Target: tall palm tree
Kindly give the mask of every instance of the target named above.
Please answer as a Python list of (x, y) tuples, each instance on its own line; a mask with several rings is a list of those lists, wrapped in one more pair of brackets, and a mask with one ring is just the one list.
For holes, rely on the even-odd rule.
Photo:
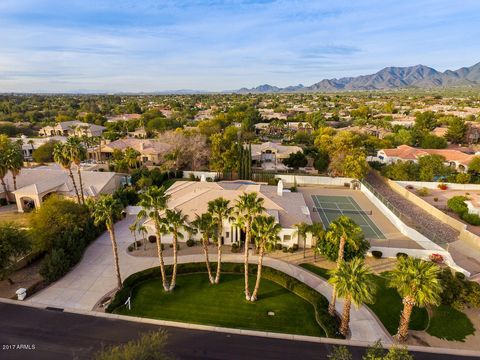
[(310, 225), (304, 222), (302, 222), (295, 225), (297, 233), (303, 240), (303, 256), (305, 259), (306, 255), (306, 239), (307, 235), (310, 231)]
[(79, 193), (78, 189), (71, 167), (72, 162), (67, 148), (66, 148), (65, 144), (59, 142), (55, 144), (53, 151), (53, 157), (54, 161), (58, 164), (64, 169), (68, 171), (70, 177), (73, 184), (78, 203), (81, 203), (80, 193)]
[(415, 258), (404, 258), (402, 257), (398, 259), (395, 269), (389, 273), (389, 286), (397, 289), (404, 305), (400, 320), (398, 331), (395, 337), (398, 341), (405, 341), (408, 337), (409, 324), (412, 311), (414, 306), (437, 305), (440, 303), (440, 295), (442, 288), (438, 276), (441, 269), (434, 263)]
[(249, 278), (248, 268), (249, 248), (252, 232), (251, 230), (252, 224), (256, 217), (265, 211), (263, 204), (265, 199), (258, 197), (256, 192), (249, 193), (245, 193), (239, 196), (234, 209), (234, 215), (238, 224), (245, 232), (244, 257), (245, 292), (246, 301), (250, 301)]
[(309, 231), (312, 235), (312, 245), (314, 246), (314, 261), (316, 261), (316, 256), (317, 252), (315, 249), (316, 249), (316, 245), (325, 235), (325, 231), (323, 227), (322, 223), (314, 223), (310, 225), (309, 226)]
[(208, 246), (212, 237), (215, 236), (216, 228), (216, 224), (213, 220), (211, 214), (207, 212), (200, 215), (196, 215), (195, 220), (191, 223), (196, 231), (200, 232), (202, 240), (201, 239), (204, 254), (209, 281), (212, 285), (215, 282), (211, 272), (211, 268), (209, 260)]
[(164, 187), (151, 186), (140, 195), (140, 200), (138, 204), (142, 209), (137, 216), (138, 219), (149, 218), (153, 221), (155, 228), (156, 236), (157, 252), (159, 260), (163, 287), (165, 291), (169, 291), (169, 287), (167, 281), (163, 256), (163, 252), (161, 240), (162, 233), (164, 232), (164, 225), (160, 216), (160, 212), (166, 209), (169, 196), (165, 192)]
[(255, 239), (256, 246), (259, 252), (258, 259), (257, 276), (254, 290), (250, 299), (252, 302), (257, 300), (257, 295), (259, 290), (261, 277), (264, 253), (274, 248), (276, 243), (280, 240), (279, 234), (282, 228), (276, 221), (274, 217), (270, 216), (257, 216), (252, 225), (252, 233)]
[(67, 149), (68, 155), (66, 155), (70, 158), (71, 162), (75, 164), (77, 168), (77, 172), (79, 180), (80, 193), (82, 202), (83, 204), (85, 201), (84, 192), (80, 166), (81, 162), (87, 158), (87, 152), (80, 139), (76, 137), (69, 137), (66, 142), (65, 147)]
[(165, 226), (164, 231), (173, 234), (173, 268), (169, 291), (173, 291), (175, 287), (176, 283), (177, 267), (178, 239), (182, 239), (184, 236), (182, 230), (188, 230), (187, 221), (187, 216), (183, 214), (181, 210), (170, 209), (166, 209), (165, 214), (163, 221)]
[[(344, 259), (344, 255), (345, 247), (347, 243), (354, 248), (358, 248), (358, 243), (356, 240), (362, 235), (362, 230), (353, 220), (346, 216), (342, 215), (335, 220), (331, 222), (327, 231), (325, 234), (325, 239), (335, 244), (339, 243), (339, 248), (337, 260), (337, 268), (340, 267)], [(333, 286), (332, 297), (329, 306), (329, 313), (333, 316), (335, 312), (336, 292), (335, 286)]]
[(328, 281), (335, 286), (338, 297), (343, 298), (344, 300), (343, 310), (340, 331), (344, 337), (348, 335), (349, 329), (351, 302), (358, 308), (364, 303), (373, 303), (376, 289), (375, 284), (372, 278), (372, 273), (364, 263), (363, 259), (357, 258), (349, 262), (342, 262), (340, 266), (330, 272), (331, 276)]
[(229, 205), (230, 202), (222, 197), (218, 198), (208, 202), (208, 212), (212, 215), (212, 220), (217, 223), (217, 234), (216, 238), (217, 246), (217, 266), (215, 280), (215, 284), (218, 284), (220, 280), (221, 267), (222, 245), (223, 221), (228, 219), (229, 220), (233, 210)]
[(9, 170), (12, 175), (14, 190), (17, 190), (17, 183), (16, 179), (21, 170), (23, 166), (23, 156), (22, 149), (19, 143), (11, 143), (5, 155), (6, 165), (7, 169)]
[(105, 224), (109, 233), (111, 241), (117, 280), (118, 289), (122, 288), (122, 283), (120, 271), (117, 245), (114, 226), (114, 220), (120, 218), (123, 206), (120, 202), (111, 195), (105, 195), (100, 197), (95, 204), (93, 211), (92, 216), (96, 225)]

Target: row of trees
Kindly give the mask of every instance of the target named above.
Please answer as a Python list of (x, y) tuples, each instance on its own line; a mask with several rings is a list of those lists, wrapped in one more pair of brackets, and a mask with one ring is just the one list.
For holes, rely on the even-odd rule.
[[(324, 253), (325, 243), (332, 243), (338, 246), (338, 250), (335, 269), (330, 271), (329, 281), (333, 286), (332, 297), (329, 307), (329, 312), (333, 315), (335, 311), (336, 297), (344, 298), (344, 300), (340, 330), (342, 334), (346, 336), (349, 330), (350, 312), (352, 302), (358, 308), (361, 304), (374, 302), (376, 289), (370, 269), (363, 263), (366, 250), (364, 246), (364, 240), (361, 228), (351, 219), (345, 216), (341, 216), (330, 224), (317, 245), (317, 249)], [(410, 317), (415, 306), (436, 305), (440, 304), (442, 288), (439, 277), (440, 269), (436, 264), (415, 258), (399, 257), (395, 269), (388, 274), (388, 282), (389, 286), (396, 289), (401, 297), (404, 305), (396, 338), (400, 341), (405, 341), (408, 337)], [(350, 250), (348, 256), (344, 256), (347, 248)]]

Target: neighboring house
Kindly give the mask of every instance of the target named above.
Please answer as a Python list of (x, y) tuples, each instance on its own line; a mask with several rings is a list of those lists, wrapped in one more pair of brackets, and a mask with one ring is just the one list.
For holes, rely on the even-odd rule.
[(299, 151), (303, 152), (302, 148), (295, 146), (287, 146), (272, 142), (267, 142), (260, 144), (251, 144), (251, 151), (252, 159), (253, 163), (259, 165), (263, 163), (272, 163), (275, 165), (281, 165), (283, 160), (289, 157), (291, 153), (296, 153)]
[(112, 123), (126, 121), (140, 119), (142, 115), (140, 114), (120, 114), (122, 115), (118, 115), (107, 117), (107, 121), (108, 123)]
[(25, 160), (29, 161), (33, 160), (32, 155), (34, 150), (48, 142), (51, 141), (65, 142), (66, 138), (62, 136), (55, 136), (47, 138), (29, 138), (23, 135), (19, 138), (10, 138), (11, 141), (20, 141), (22, 144), (22, 152)]
[(111, 159), (114, 152), (116, 150), (124, 152), (128, 148), (132, 148), (140, 153), (140, 161), (145, 164), (149, 163), (154, 165), (162, 163), (165, 155), (173, 149), (173, 146), (157, 139), (146, 139), (124, 138), (105, 144), (98, 148), (92, 150), (91, 154), (92, 154), (94, 158), (100, 153), (100, 159), (96, 159), (103, 161)]
[[(5, 178), (9, 195), (9, 200), (13, 202), (14, 198), (19, 212), (40, 207), (43, 201), (51, 194), (57, 194), (76, 199), (76, 196), (72, 181), (67, 171), (53, 167), (40, 167), (36, 168), (23, 168), (17, 178), (17, 190), (14, 192), (13, 179), (9, 172)], [(87, 197), (97, 197), (102, 194), (111, 194), (125, 182), (125, 176), (111, 172), (103, 172), (81, 171), (84, 194)], [(73, 171), (76, 184), (80, 186), (77, 171)], [(2, 186), (0, 189), (0, 198), (7, 198)]]
[(382, 149), (378, 151), (377, 158), (382, 162), (388, 164), (400, 161), (408, 161), (408, 160), (416, 162), (421, 157), (427, 155), (442, 155), (445, 159), (445, 163), (460, 172), (464, 172), (468, 170), (468, 166), (475, 155), (465, 153), (459, 150), (447, 149), (422, 149), (416, 148), (406, 145), (401, 145), (394, 149)]
[(288, 129), (295, 131), (305, 131), (309, 133), (313, 131), (313, 128), (311, 124), (307, 122), (287, 122), (286, 125)]
[[(303, 239), (299, 239), (298, 233), (295, 225), (304, 222), (312, 225), (312, 221), (309, 210), (301, 193), (285, 191), (281, 181), (277, 187), (246, 181), (197, 182), (187, 181), (177, 181), (166, 191), (170, 196), (168, 202), (168, 208), (182, 211), (183, 214), (188, 216), (188, 222), (195, 220), (196, 215), (200, 215), (208, 211), (208, 202), (220, 197), (230, 200), (230, 206), (234, 206), (239, 196), (245, 193), (256, 192), (258, 196), (264, 199), (265, 215), (273, 216), (282, 229), (279, 235), (281, 240), (280, 242), (282, 246), (290, 247), (296, 244), (303, 247)], [(234, 222), (226, 219), (223, 224), (221, 239), (223, 244), (237, 243), (245, 240), (245, 234)], [(145, 224), (150, 235), (155, 235), (154, 225), (151, 220), (147, 220)], [(185, 234), (183, 242), (190, 238), (200, 240), (201, 234)], [(162, 236), (162, 241), (171, 242), (173, 237), (169, 234)], [(309, 234), (306, 239), (306, 247), (312, 247), (312, 239)]]
[(38, 133), (42, 136), (48, 137), (57, 136), (79, 136), (96, 137), (101, 136), (106, 129), (105, 127), (97, 125), (74, 120), (75, 121), (69, 121), (57, 123), (56, 125), (43, 127)]

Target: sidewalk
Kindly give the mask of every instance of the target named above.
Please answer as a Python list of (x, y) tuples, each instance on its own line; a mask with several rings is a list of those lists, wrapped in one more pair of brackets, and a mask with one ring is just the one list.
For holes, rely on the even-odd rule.
[[(98, 301), (116, 286), (116, 282), (110, 238), (106, 231), (94, 242), (87, 249), (80, 263), (61, 279), (25, 301), (35, 305), (74, 309), (88, 311), (92, 309)], [(134, 257), (127, 253), (127, 247), (134, 241), (128, 227), (135, 219), (129, 215), (125, 220), (118, 222), (115, 226), (116, 235), (119, 249), (119, 257), (122, 279), (134, 273), (151, 267), (158, 266), (158, 258)], [(373, 313), (363, 305), (359, 310), (352, 307), (351, 316), (351, 340), (366, 341), (373, 342), (379, 339), (385, 344), (390, 344), (392, 341), (390, 336), (379, 322)], [(316, 290), (329, 299), (331, 295), (331, 286), (325, 281), (306, 270), (295, 265), (268, 257), (263, 260), (265, 265), (281, 271), (305, 283)], [(179, 256), (179, 263), (204, 262), (204, 257), (200, 254)], [(224, 262), (243, 262), (243, 254), (226, 254), (221, 257)], [(340, 314), (342, 310), (342, 301), (338, 300), (335, 307)], [(173, 259), (167, 256), (164, 263), (171, 264)], [(216, 261), (216, 254), (211, 254), (211, 262)], [(251, 256), (251, 263), (257, 262), (256, 256)]]

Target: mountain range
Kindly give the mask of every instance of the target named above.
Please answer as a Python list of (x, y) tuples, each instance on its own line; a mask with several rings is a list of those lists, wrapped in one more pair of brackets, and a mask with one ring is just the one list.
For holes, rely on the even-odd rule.
[(449, 70), (441, 72), (427, 66), (421, 65), (406, 67), (387, 67), (374, 74), (351, 77), (345, 77), (337, 79), (325, 79), (310, 86), (299, 85), (282, 88), (266, 84), (258, 86), (254, 88), (243, 88), (232, 92), (244, 94), (249, 93), (301, 92), (319, 92), (342, 91), (371, 90), (392, 90), (404, 88), (423, 89), (445, 88), (454, 87), (475, 87), (480, 86), (480, 62), (470, 67), (463, 67), (455, 71)]

